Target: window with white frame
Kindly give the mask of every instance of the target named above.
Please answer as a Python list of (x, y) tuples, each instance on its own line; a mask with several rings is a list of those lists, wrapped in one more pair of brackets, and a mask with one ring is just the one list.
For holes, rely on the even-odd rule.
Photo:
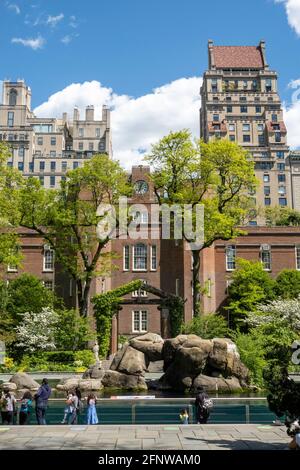
[(148, 330), (148, 312), (145, 310), (134, 310), (132, 313), (132, 331), (135, 332), (147, 332)]
[(296, 269), (299, 270), (300, 270), (300, 246), (296, 246)]
[(143, 244), (138, 244), (133, 247), (133, 269), (135, 270), (142, 271), (146, 271), (147, 269), (147, 246)]
[(9, 264), (7, 267), (7, 272), (17, 272), (18, 270), (17, 265), (15, 265)]
[(123, 247), (123, 270), (125, 271), (129, 271), (130, 267), (130, 249), (129, 245), (127, 245)]
[(51, 280), (45, 280), (44, 283), (44, 287), (50, 290), (53, 290), (53, 281)]
[(54, 251), (55, 250), (51, 249), (47, 244), (44, 248), (43, 271), (53, 271), (54, 269)]
[(226, 247), (226, 269), (227, 271), (231, 271), (235, 270), (236, 266), (236, 247), (233, 245)]
[(260, 249), (261, 255), (261, 260), (263, 267), (264, 270), (270, 271), (271, 269), (271, 249), (270, 245), (264, 244), (262, 244)]
[[(147, 297), (147, 291), (141, 288), (140, 288), (137, 290), (132, 292), (132, 297), (136, 298), (139, 297)], [(140, 280), (145, 284), (147, 284), (147, 281), (143, 279)]]
[(152, 245), (151, 248), (151, 270), (153, 271), (157, 270), (157, 247), (156, 245)]

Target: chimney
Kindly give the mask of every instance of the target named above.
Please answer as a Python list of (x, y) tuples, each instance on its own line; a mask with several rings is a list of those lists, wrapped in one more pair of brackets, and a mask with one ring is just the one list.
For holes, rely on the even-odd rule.
[(261, 40), (259, 44), (259, 46), (261, 53), (263, 61), (264, 67), (266, 69), (268, 69), (268, 64), (266, 58), (266, 44), (264, 40)]
[(79, 110), (76, 106), (74, 109), (73, 120), (74, 121), (79, 121)]
[(102, 108), (102, 121), (106, 122), (106, 129), (109, 129), (110, 127), (110, 110), (108, 106), (107, 105), (103, 105)]
[(66, 123), (67, 121), (67, 114), (65, 111), (62, 116), (63, 123)]
[(86, 121), (94, 121), (94, 106), (91, 105), (86, 107)]
[(209, 69), (215, 69), (215, 64), (213, 50), (213, 40), (209, 39), (211, 40), (208, 40), (208, 49), (209, 65)]

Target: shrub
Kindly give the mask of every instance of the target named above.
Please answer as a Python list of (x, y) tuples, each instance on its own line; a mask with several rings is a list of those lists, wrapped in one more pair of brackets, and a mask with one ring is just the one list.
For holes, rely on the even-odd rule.
[(250, 374), (251, 383), (261, 387), (264, 385), (263, 372), (267, 362), (265, 358), (265, 352), (263, 342), (261, 336), (254, 331), (251, 331), (247, 334), (242, 333), (238, 332), (233, 333), (232, 338), (236, 344), (240, 355), (241, 360), (246, 366), (249, 370)]
[(58, 326), (55, 335), (55, 342), (57, 349), (64, 350), (81, 350), (85, 348), (88, 341), (95, 339), (96, 333), (92, 329), (90, 323), (91, 319), (79, 315), (78, 311), (72, 309), (70, 310), (58, 310), (57, 312), (59, 319)]
[(90, 350), (84, 350), (80, 351), (76, 351), (74, 355), (75, 361), (81, 361), (82, 365), (83, 366), (88, 367), (93, 364), (94, 364), (95, 360), (95, 358), (93, 352)]
[(182, 333), (187, 334), (195, 334), (199, 336), (204, 339), (211, 339), (217, 337), (224, 337), (228, 336), (228, 330), (227, 323), (223, 317), (217, 314), (210, 314), (204, 316), (194, 317), (192, 321), (186, 324), (183, 324), (181, 328)]
[(277, 295), (283, 299), (293, 299), (297, 298), (300, 294), (300, 271), (295, 270), (291, 269), (285, 269), (278, 275), (276, 280), (275, 291)]

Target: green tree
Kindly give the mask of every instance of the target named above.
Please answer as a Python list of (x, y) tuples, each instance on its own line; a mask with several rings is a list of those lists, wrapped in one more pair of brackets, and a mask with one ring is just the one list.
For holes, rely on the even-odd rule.
[(250, 261), (243, 259), (237, 259), (237, 269), (233, 272), (228, 290), (227, 306), (224, 308), (229, 311), (234, 326), (238, 323), (250, 313), (256, 309), (256, 307), (259, 303), (274, 299), (275, 295), (275, 282), (263, 268), (262, 263)]
[(300, 226), (300, 212), (297, 211), (288, 207), (276, 206), (278, 207), (273, 207), (265, 209), (266, 223), (269, 226)]
[(13, 320), (15, 324), (19, 322), (23, 313), (28, 312), (38, 313), (41, 312), (43, 308), (53, 308), (56, 300), (53, 291), (46, 288), (40, 280), (40, 279), (33, 275), (26, 273), (24, 273), (9, 283), (6, 310)]
[(80, 316), (77, 310), (72, 309), (72, 310), (57, 310), (58, 318), (58, 323), (55, 335), (55, 344), (57, 349), (62, 350), (81, 350), (85, 348), (88, 341), (95, 339), (95, 332), (93, 332), (91, 327), (90, 318)]
[[(183, 130), (178, 132), (172, 132), (155, 144), (146, 159), (153, 167), (152, 177), (156, 195), (160, 204), (179, 205), (184, 212), (184, 204), (190, 204), (191, 218), (192, 222), (195, 227), (197, 205), (203, 204), (204, 210), (204, 239), (202, 244), (194, 245), (192, 250), (193, 266), (193, 304), (195, 317), (200, 314), (200, 258), (202, 250), (211, 246), (217, 239), (229, 240), (245, 233), (236, 227), (245, 222), (253, 208), (253, 201), (248, 195), (256, 186), (257, 182), (254, 175), (254, 164), (247, 152), (236, 144), (225, 140), (218, 140), (207, 143), (201, 141), (193, 142), (189, 130)], [(185, 233), (184, 238), (189, 243), (195, 242), (194, 238)]]
[(228, 337), (228, 330), (227, 323), (224, 318), (220, 315), (214, 314), (210, 314), (204, 316), (194, 317), (192, 321), (186, 324), (182, 324), (182, 334), (194, 334), (204, 339), (210, 339), (224, 337)]
[(107, 223), (109, 210), (104, 205), (104, 210), (99, 213), (98, 209), (101, 204), (116, 204), (120, 197), (130, 192), (127, 175), (117, 161), (113, 161), (106, 155), (96, 155), (81, 167), (67, 173), (66, 178), (59, 190), (49, 190), (42, 188), (37, 178), (29, 178), (24, 180), (22, 188), (17, 192), (19, 216), (17, 223), (22, 227), (29, 228), (43, 237), (55, 251), (56, 259), (62, 267), (76, 283), (79, 311), (82, 316), (87, 316), (92, 281), (95, 276), (105, 274), (111, 267), (112, 256), (110, 251), (106, 249), (113, 233), (113, 226), (101, 237), (97, 232), (97, 227), (100, 222)]
[(284, 299), (292, 299), (297, 298), (300, 294), (300, 271), (295, 270), (291, 269), (285, 269), (277, 276), (276, 280), (275, 291), (278, 296)]
[(246, 334), (239, 331), (237, 331), (232, 334), (232, 339), (236, 344), (242, 361), (250, 371), (250, 378), (252, 384), (260, 387), (264, 386), (263, 372), (267, 364), (265, 356), (264, 338), (261, 333), (253, 329)]

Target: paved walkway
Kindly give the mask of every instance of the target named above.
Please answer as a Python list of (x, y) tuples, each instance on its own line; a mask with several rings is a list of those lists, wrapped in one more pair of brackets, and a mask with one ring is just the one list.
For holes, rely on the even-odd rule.
[(113, 425), (81, 426), (68, 426), (64, 425), (56, 426), (14, 426), (8, 427), (0, 426), (0, 450), (9, 449), (58, 449), (83, 450), (88, 449), (99, 450), (126, 449), (135, 450), (148, 449), (207, 450), (214, 449), (225, 450), (278, 450), (287, 449), (287, 445), (291, 439), (287, 436), (285, 426), (279, 426), (227, 424), (208, 424), (206, 425)]

